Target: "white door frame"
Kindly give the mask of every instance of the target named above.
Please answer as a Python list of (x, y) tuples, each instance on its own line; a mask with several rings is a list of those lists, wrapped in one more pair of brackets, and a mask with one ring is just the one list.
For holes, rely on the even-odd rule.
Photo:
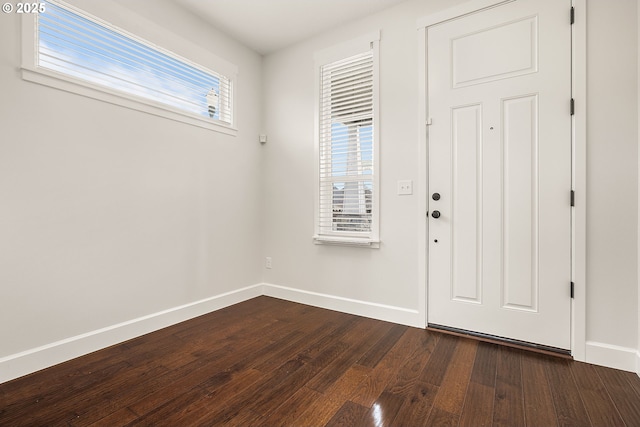
[[(572, 0), (572, 5), (575, 9), (575, 22), (572, 26), (572, 77), (572, 95), (575, 102), (575, 112), (572, 118), (572, 187), (575, 192), (575, 206), (572, 212), (572, 280), (575, 284), (575, 291), (571, 311), (571, 353), (575, 360), (586, 361), (586, 168), (586, 42), (586, 0)], [(471, 0), (457, 6), (421, 18), (417, 21), (418, 37), (419, 79), (419, 103), (418, 107), (419, 121), (419, 171), (418, 192), (419, 202), (418, 219), (419, 249), (419, 309), (426, 328), (427, 318), (428, 254), (427, 250), (428, 222), (426, 214), (428, 210), (428, 123), (427, 64), (426, 39), (428, 27), (478, 11), (498, 6), (518, 0)], [(569, 20), (569, 10), (566, 18)]]

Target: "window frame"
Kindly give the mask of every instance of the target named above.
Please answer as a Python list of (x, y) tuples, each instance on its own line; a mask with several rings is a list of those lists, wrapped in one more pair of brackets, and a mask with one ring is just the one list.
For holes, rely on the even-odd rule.
[(233, 136), (237, 136), (236, 99), (236, 91), (238, 70), (235, 65), (219, 59), (219, 70), (215, 72), (200, 64), (194, 62), (101, 19), (81, 9), (58, 0), (46, 0), (49, 2), (131, 39), (172, 58), (211, 74), (221, 74), (229, 79), (231, 95), (231, 120), (230, 124), (193, 113), (159, 102), (97, 84), (59, 72), (38, 66), (38, 33), (37, 14), (22, 14), (22, 55), (21, 74), (23, 80), (51, 87), (83, 96), (187, 124)]
[[(320, 244), (343, 245), (376, 248), (380, 247), (379, 223), (380, 179), (380, 156), (379, 83), (379, 51), (380, 31), (376, 31), (352, 40), (317, 52), (314, 56), (315, 74), (315, 88), (314, 101), (315, 105), (314, 124), (315, 167), (314, 202), (314, 228), (313, 243)], [(322, 147), (320, 138), (321, 122), (320, 118), (322, 97), (321, 82), (321, 67), (327, 65), (371, 50), (373, 61), (373, 88), (372, 105), (373, 149), (372, 182), (371, 219), (370, 231), (366, 233), (337, 231), (327, 232), (321, 232), (321, 223), (320, 212), (323, 207), (320, 196), (322, 182), (320, 160)], [(344, 181), (346, 177), (329, 177), (328, 180)]]

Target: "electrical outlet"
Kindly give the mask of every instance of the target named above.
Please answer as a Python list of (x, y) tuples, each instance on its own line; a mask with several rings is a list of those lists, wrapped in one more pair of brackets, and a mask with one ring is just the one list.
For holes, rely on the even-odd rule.
[(272, 268), (272, 258), (270, 257), (266, 257), (265, 260), (265, 268), (270, 269)]
[(397, 191), (398, 195), (410, 195), (413, 193), (412, 186), (412, 181), (410, 180), (400, 180), (398, 181), (397, 182)]

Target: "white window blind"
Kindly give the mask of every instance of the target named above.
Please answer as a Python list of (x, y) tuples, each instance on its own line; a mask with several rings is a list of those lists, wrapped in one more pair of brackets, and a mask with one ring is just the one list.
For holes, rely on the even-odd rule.
[(66, 75), (99, 86), (161, 105), (228, 125), (232, 125), (232, 81), (227, 77), (192, 63), (110, 25), (100, 23), (96, 19), (56, 2), (43, 1), (46, 5), (46, 11), (37, 17), (37, 37), (36, 66)]
[(374, 60), (373, 49), (320, 67), (319, 147), (319, 199), (317, 217), (317, 232), (318, 236), (350, 237), (367, 239), (372, 237), (375, 224), (374, 205), (377, 194), (374, 172), (375, 152), (374, 136), (375, 129), (374, 116)]

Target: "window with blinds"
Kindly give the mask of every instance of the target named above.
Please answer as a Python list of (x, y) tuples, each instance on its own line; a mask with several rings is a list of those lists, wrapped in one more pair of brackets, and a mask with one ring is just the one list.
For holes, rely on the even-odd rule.
[(319, 193), (316, 232), (318, 236), (343, 238), (347, 241), (369, 240), (375, 236), (376, 217), (374, 211), (377, 195), (375, 171), (374, 165), (376, 161), (375, 139), (376, 125), (374, 119), (374, 93), (375, 83), (374, 50), (369, 50), (337, 61), (322, 65), (320, 70), (319, 121)]
[(232, 82), (228, 77), (205, 69), (110, 25), (99, 23), (97, 19), (57, 2), (40, 1), (46, 5), (46, 11), (37, 17), (36, 29), (37, 33), (36, 62), (37, 67), (58, 73), (114, 91), (145, 100), (153, 105), (159, 105), (228, 125), (232, 125)]

